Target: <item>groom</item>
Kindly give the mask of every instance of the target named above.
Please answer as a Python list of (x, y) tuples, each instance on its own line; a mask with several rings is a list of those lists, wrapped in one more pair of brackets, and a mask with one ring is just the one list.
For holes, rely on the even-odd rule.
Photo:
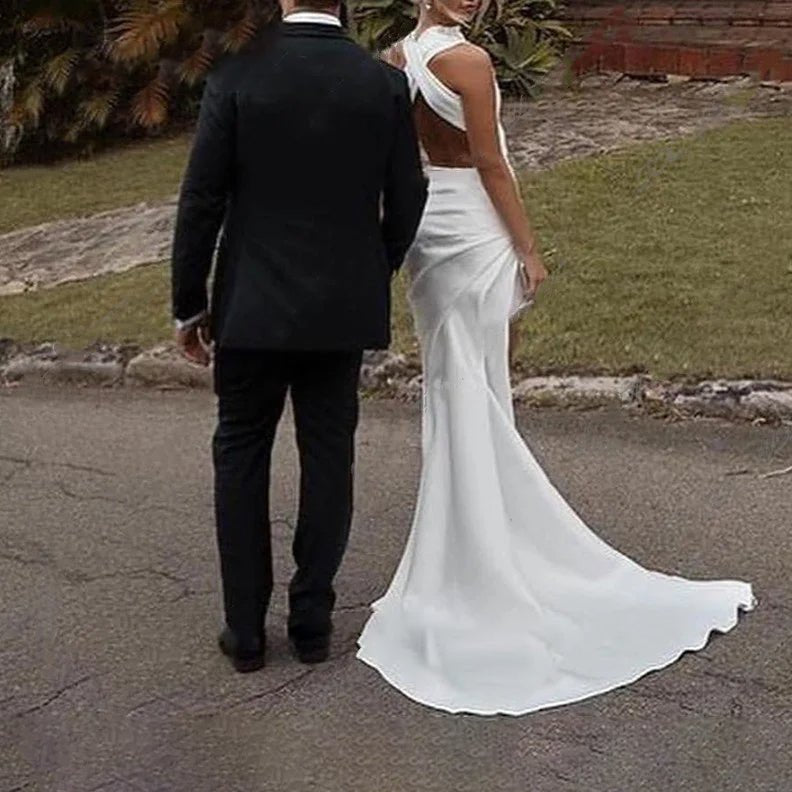
[[(297, 569), (289, 585), (288, 635), (301, 662), (321, 662), (328, 657), (335, 594), (333, 583), (347, 544), (352, 512), (354, 435), (358, 418), (357, 388), (363, 350), (388, 347), (391, 281), (414, 237), (427, 198), (407, 84), (402, 73), (371, 57), (349, 38), (341, 26), (338, 6), (313, 0), (294, 7), (291, 0), (282, 0), (284, 20), (245, 52), (222, 63), (208, 79), (180, 200), (173, 248), (172, 283), (177, 342), (187, 358), (208, 365), (207, 340), (214, 340), (218, 422), (213, 441), (217, 535), (221, 567), (226, 625), (219, 646), (241, 673), (264, 666), (266, 614), (273, 586), (268, 494), (271, 450), (288, 391), (291, 395), (301, 469), (298, 518), (292, 547)], [(210, 311), (206, 287), (219, 234)]]

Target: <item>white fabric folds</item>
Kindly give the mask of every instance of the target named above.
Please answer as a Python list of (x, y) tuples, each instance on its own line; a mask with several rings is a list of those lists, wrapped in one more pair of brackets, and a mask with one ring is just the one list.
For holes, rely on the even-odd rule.
[(376, 603), (358, 641), (357, 657), (373, 667), (398, 690), (418, 702), (450, 712), (517, 715), (576, 701), (622, 686), (677, 659), (685, 651), (703, 648), (711, 631), (727, 632), (736, 624), (739, 610), (754, 607), (751, 584), (738, 581), (694, 581), (646, 570), (596, 537), (550, 482), (515, 427), (507, 361), (508, 319), (519, 298), (518, 262), (509, 236), (474, 169), (429, 167), (430, 191), (425, 215), (407, 263), (411, 285), (409, 294), (422, 350), (424, 370), (422, 468), (417, 505), (406, 548), (388, 590)]

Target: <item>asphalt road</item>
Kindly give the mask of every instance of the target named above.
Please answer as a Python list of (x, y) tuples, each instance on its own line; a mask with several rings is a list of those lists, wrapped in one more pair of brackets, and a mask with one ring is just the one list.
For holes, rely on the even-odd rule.
[(208, 393), (57, 392), (20, 389), (0, 392), (0, 791), (253, 792), (573, 792), (787, 792), (792, 789), (792, 531), (792, 475), (762, 478), (760, 474), (790, 465), (792, 428), (700, 422), (669, 423), (612, 410), (581, 412), (542, 410), (520, 414), (520, 425), (557, 486), (602, 537), (647, 566), (696, 577), (736, 577), (753, 581), (760, 605), (727, 636), (715, 636), (706, 649), (623, 689), (588, 701), (519, 718), (454, 716), (419, 706), (388, 686), (375, 671), (354, 658), (355, 640), (371, 602), (384, 590), (406, 538), (417, 481), (419, 445), (417, 408), (391, 403), (366, 404), (359, 437), (357, 513), (349, 550), (338, 579), (339, 598), (333, 659), (319, 668), (302, 667), (288, 655), (284, 629), (296, 463), (287, 422), (279, 439), (273, 494), (278, 581), (268, 627), (271, 663), (261, 673), (236, 676), (214, 647), (220, 615), (211, 507), (211, 473), (208, 451), (214, 401)]

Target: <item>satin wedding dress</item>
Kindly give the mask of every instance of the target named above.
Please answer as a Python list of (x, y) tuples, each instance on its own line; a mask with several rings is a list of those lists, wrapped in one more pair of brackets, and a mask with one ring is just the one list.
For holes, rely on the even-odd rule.
[[(387, 593), (376, 601), (358, 642), (357, 657), (374, 668), (397, 689), (418, 702), (450, 712), (522, 714), (583, 699), (626, 684), (677, 659), (685, 651), (703, 648), (712, 630), (726, 632), (736, 624), (739, 610), (755, 605), (750, 584), (736, 581), (694, 581), (646, 570), (598, 538), (554, 488), (515, 428), (507, 360), (508, 320), (521, 295), (517, 259), (509, 236), (474, 169), (429, 166), (430, 194), (418, 236), (407, 260), (412, 308), (424, 358), (422, 472), (414, 519), (404, 553)], [(409, 84), (439, 116), (464, 131), (461, 101), (428, 68), (431, 57), (465, 40), (460, 28), (434, 27), (403, 41)]]

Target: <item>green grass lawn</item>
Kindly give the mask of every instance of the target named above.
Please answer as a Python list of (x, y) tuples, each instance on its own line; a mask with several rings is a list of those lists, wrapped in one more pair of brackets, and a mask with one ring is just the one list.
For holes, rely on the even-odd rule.
[(523, 180), (525, 196), (545, 250), (556, 250), (546, 259), (552, 270), (534, 315), (524, 321), (517, 355), (520, 368), (529, 372), (647, 372), (658, 375), (792, 376), (792, 136), (792, 118), (733, 123), (724, 128), (668, 143), (645, 144), (613, 154), (564, 164)]
[(33, 342), (54, 340), (68, 348), (79, 349), (98, 341), (133, 343), (145, 346), (170, 338), (169, 306), (170, 302), (168, 269), (165, 264), (159, 263), (136, 268), (125, 273), (102, 276), (89, 280), (67, 284), (22, 295), (14, 295), (0, 298), (0, 338), (4, 337)]
[(8, 168), (0, 171), (0, 233), (65, 217), (87, 215), (144, 201), (153, 202), (169, 197), (177, 191), (184, 167), (189, 144), (187, 135), (176, 138), (128, 146), (87, 160), (74, 160), (55, 165)]
[[(562, 164), (550, 171), (530, 174), (523, 181), (529, 212), (538, 230), (551, 274), (533, 311), (522, 321), (516, 364), (522, 373), (621, 373), (641, 371), (658, 376), (771, 376), (792, 379), (792, 145), (792, 118), (737, 123), (692, 138), (636, 146), (622, 152)], [(168, 278), (166, 265), (153, 265), (128, 273), (0, 300), (0, 335), (23, 340), (55, 340), (79, 347), (98, 339), (146, 344), (168, 337)], [(395, 347), (412, 355), (416, 352), (401, 280), (396, 290)], [(161, 170), (142, 150), (131, 150), (111, 156), (135, 158), (136, 167), (151, 174)], [(147, 149), (151, 158), (179, 159), (185, 151)], [(134, 191), (130, 177), (124, 195)], [(172, 176), (183, 166), (173, 164)], [(173, 182), (163, 192), (174, 192)], [(7, 222), (3, 208), (0, 223)]]

